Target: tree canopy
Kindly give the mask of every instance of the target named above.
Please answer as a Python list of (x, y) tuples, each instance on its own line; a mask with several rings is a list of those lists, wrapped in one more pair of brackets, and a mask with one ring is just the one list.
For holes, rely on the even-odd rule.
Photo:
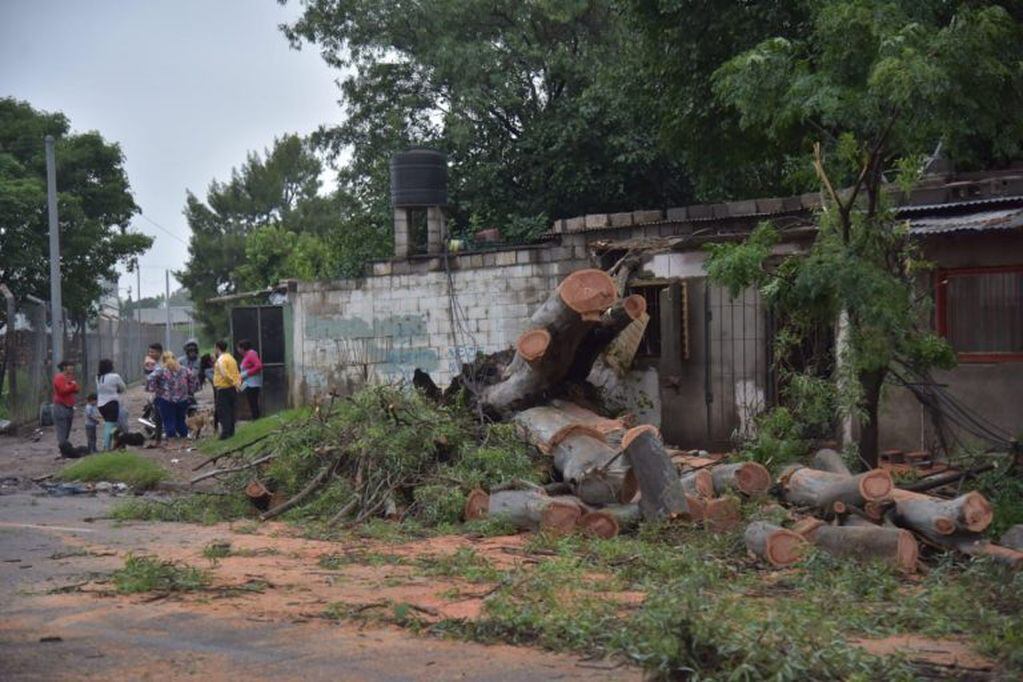
[(0, 279), (19, 299), (31, 294), (49, 300), (49, 255), (46, 174), (44, 138), (47, 134), (55, 136), (63, 302), (73, 321), (81, 322), (94, 312), (105, 281), (117, 279), (116, 264), (129, 261), (147, 250), (153, 241), (149, 236), (128, 232), (129, 221), (138, 210), (131, 193), (119, 145), (105, 141), (99, 132), (71, 133), (69, 121), (63, 114), (40, 112), (27, 103), (8, 97), (0, 100)]
[(353, 203), (343, 192), (321, 193), (322, 163), (307, 141), (292, 133), (276, 139), (272, 147), (261, 154), (251, 153), (241, 167), (232, 170), (230, 181), (211, 181), (204, 202), (189, 191), (184, 212), (192, 232), (186, 269), (176, 275), (183, 286), (187, 287), (196, 306), (197, 316), (210, 334), (223, 334), (227, 326), (225, 307), (207, 302), (209, 298), (244, 291), (263, 289), (287, 278), (311, 279), (358, 274), (366, 259), (382, 255), (388, 241), (364, 216), (353, 208)]
[(642, 102), (627, 102), (625, 93), (610, 84), (625, 44), (631, 40), (617, 3), (607, 0), (552, 0), (540, 3), (497, 3), (479, 0), (449, 0), (427, 3), (309, 0), (300, 19), (283, 29), (294, 45), (315, 44), (328, 62), (340, 69), (345, 117), (340, 125), (322, 127), (315, 139), (337, 158), (351, 156), (341, 171), (341, 179), (353, 196), (372, 209), (379, 223), (388, 225), (388, 156), (409, 146), (426, 145), (445, 151), (451, 160), (450, 189), (456, 229), (499, 227), (511, 237), (528, 237), (547, 228), (549, 218), (683, 202), (689, 197), (687, 177), (676, 160), (661, 153), (650, 125), (636, 123), (648, 111)]
[(841, 343), (832, 376), (821, 380), (818, 367), (788, 376), (791, 402), (806, 404), (807, 390), (844, 412), (864, 417), (859, 452), (868, 465), (876, 465), (878, 404), (883, 383), (892, 373), (921, 372), (955, 363), (951, 350), (925, 326), (929, 305), (917, 295), (916, 278), (926, 267), (904, 223), (896, 220), (889, 194), (892, 183), (905, 190), (912, 186), (939, 144), (958, 161), (980, 163), (1010, 159), (1019, 154), (1023, 124), (1017, 113), (1023, 103), (1023, 30), (1008, 10), (996, 4), (911, 1), (829, 0), (813, 3), (808, 32), (796, 38), (772, 37), (727, 61), (713, 76), (713, 89), (719, 100), (737, 111), (741, 128), (753, 129), (775, 141), (799, 140), (787, 154), (795, 173), (814, 177), (826, 199), (815, 242), (808, 256), (787, 257), (776, 267), (768, 267), (769, 248), (778, 237), (771, 226), (762, 226), (745, 244), (711, 246), (710, 276), (736, 289), (755, 284), (787, 319), (775, 356), (786, 358), (786, 344), (799, 344), (815, 325), (833, 325), (842, 315), (848, 318), (849, 337)]

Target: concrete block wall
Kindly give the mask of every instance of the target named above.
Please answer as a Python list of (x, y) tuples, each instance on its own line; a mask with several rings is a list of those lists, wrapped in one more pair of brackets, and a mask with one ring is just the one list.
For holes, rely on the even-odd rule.
[(586, 260), (573, 258), (556, 261), (550, 258), (557, 249), (523, 248), (448, 257), (447, 267), (441, 257), (375, 263), (368, 277), (327, 282), (302, 282), (292, 296), (294, 354), (290, 373), (292, 402), (305, 402), (332, 389), (345, 394), (368, 382), (410, 381), (416, 367), (428, 371), (438, 384), (445, 385), (460, 371), (461, 364), (480, 353), (489, 353), (508, 348), (527, 327), (529, 316), (570, 271), (590, 266)]

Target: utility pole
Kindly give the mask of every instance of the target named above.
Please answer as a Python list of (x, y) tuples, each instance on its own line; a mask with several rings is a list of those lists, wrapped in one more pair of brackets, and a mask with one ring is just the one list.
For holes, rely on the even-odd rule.
[(165, 270), (165, 294), (166, 316), (165, 337), (164, 350), (170, 350), (171, 346), (171, 319), (170, 296), (170, 274), (169, 270)]
[(136, 322), (141, 323), (141, 289), (140, 266), (136, 258), (135, 266), (136, 272), (136, 289), (139, 305), (136, 306)]
[(53, 135), (45, 135), (45, 152), (47, 171), (47, 191), (49, 231), (51, 333), (52, 352), (51, 369), (56, 372), (56, 365), (63, 360), (63, 340), (64, 330), (61, 281), (59, 228), (57, 209), (56, 174), (55, 165), (55, 141)]

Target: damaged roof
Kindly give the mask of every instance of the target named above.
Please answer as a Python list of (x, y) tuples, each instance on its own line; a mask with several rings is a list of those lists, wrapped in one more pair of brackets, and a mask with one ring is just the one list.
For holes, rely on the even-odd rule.
[(1014, 207), (981, 211), (955, 215), (943, 215), (914, 217), (910, 217), (910, 232), (915, 235), (943, 234), (947, 233), (972, 231), (1007, 230), (1023, 228), (1023, 207)]

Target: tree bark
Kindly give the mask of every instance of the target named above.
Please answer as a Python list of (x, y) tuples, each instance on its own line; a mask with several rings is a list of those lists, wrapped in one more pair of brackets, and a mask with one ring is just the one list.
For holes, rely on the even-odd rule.
[(910, 532), (901, 529), (871, 525), (861, 526), (840, 526), (820, 525), (808, 533), (807, 539), (816, 546), (837, 557), (859, 561), (879, 560), (908, 573), (915, 572), (919, 553), (917, 542)]
[(548, 496), (542, 492), (534, 489), (522, 491), (514, 490), (495, 492), (489, 495), (478, 489), (471, 492), (465, 506), (464, 513), (467, 520), (489, 516), (504, 518), (520, 529), (540, 529), (568, 533), (574, 529), (583, 512), (583, 505), (569, 498)]
[(759, 559), (775, 567), (783, 567), (791, 565), (799, 561), (804, 554), (806, 543), (803, 537), (794, 532), (763, 521), (757, 521), (748, 525), (744, 534), (745, 543), (748, 550)]
[(711, 472), (715, 493), (721, 495), (734, 491), (749, 496), (764, 494), (770, 489), (772, 481), (770, 473), (763, 465), (753, 462), (742, 462), (730, 464), (723, 464), (712, 467)]
[(582, 382), (587, 378), (597, 358), (624, 329), (646, 312), (646, 299), (641, 295), (633, 294), (618, 301), (602, 315), (598, 324), (589, 329), (580, 343), (566, 377), (568, 381)]
[(551, 451), (554, 467), (571, 487), (577, 496), (587, 504), (600, 505), (630, 501), (635, 491), (626, 484), (626, 474), (628, 470), (628, 458), (622, 456), (605, 442), (601, 433), (593, 428), (579, 424), (571, 424), (560, 431), (551, 438)]
[(574, 272), (565, 278), (542, 306), (530, 317), (530, 329), (519, 337), (514, 358), (504, 371), (500, 381), (482, 389), (477, 397), (482, 405), (488, 412), (505, 418), (538, 402), (550, 390), (565, 378), (571, 367), (579, 345), (589, 330), (598, 323), (601, 314), (614, 303), (616, 296), (614, 282), (602, 270), (588, 269)]
[(601, 509), (600, 512), (612, 516), (615, 520), (619, 528), (619, 532), (625, 532), (633, 530), (638, 527), (643, 518), (640, 510), (638, 504), (621, 504), (617, 505), (609, 505)]
[(830, 448), (824, 448), (817, 451), (814, 456), (812, 465), (815, 469), (848, 476), (852, 476), (852, 472), (848, 467), (840, 453)]
[(951, 500), (946, 500), (919, 493), (894, 488), (891, 495), (895, 502), (891, 518), (897, 525), (927, 534), (934, 533), (947, 536), (959, 531), (980, 532), (986, 529), (993, 519), (993, 510), (991, 505), (981, 493), (972, 491)]
[(715, 497), (715, 489), (714, 480), (709, 469), (695, 469), (697, 470), (685, 471), (681, 474), (680, 478), (684, 492), (687, 496), (700, 497), (708, 499)]
[(642, 425), (629, 430), (623, 439), (624, 453), (631, 465), (640, 494), (639, 506), (644, 519), (649, 521), (674, 518), (689, 513), (687, 503), (681, 481), (675, 468), (668, 456), (656, 431)]
[(793, 505), (812, 507), (825, 513), (844, 512), (846, 505), (853, 505), (862, 508), (866, 502), (876, 502), (888, 499), (893, 488), (892, 480), (888, 472), (877, 469), (853, 476), (849, 476), (816, 470), (806, 467), (791, 467), (783, 473), (781, 478), (782, 494), (785, 500)]
[(859, 454), (868, 469), (876, 469), (878, 465), (879, 447), (879, 411), (881, 391), (886, 373), (885, 369), (879, 369), (860, 373), (860, 377), (864, 398), (863, 405), (866, 419), (860, 425)]

